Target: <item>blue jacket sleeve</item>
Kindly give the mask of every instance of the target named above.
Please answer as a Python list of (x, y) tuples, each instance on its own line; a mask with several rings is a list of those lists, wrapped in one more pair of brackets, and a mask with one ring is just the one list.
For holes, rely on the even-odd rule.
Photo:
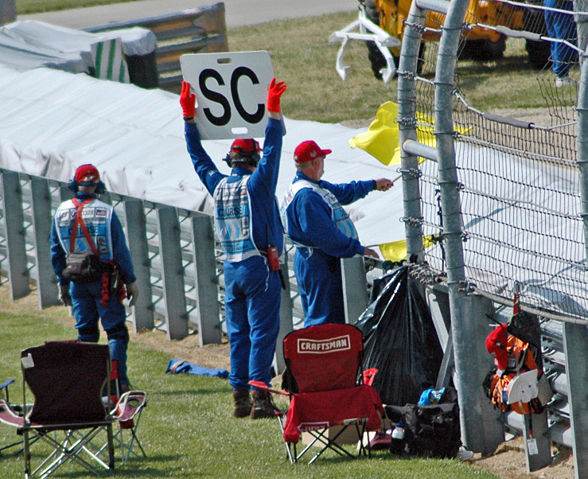
[(269, 244), (277, 246), (280, 254), (283, 250), (283, 231), (275, 195), (278, 179), (282, 145), (282, 121), (272, 118), (268, 118), (265, 135), (262, 157), (247, 183), (247, 188), (250, 196), (252, 207), (251, 219), (253, 224), (252, 229), (254, 242), (259, 250), (265, 250)]
[(375, 180), (359, 181), (354, 181), (344, 184), (334, 184), (321, 180), (319, 183), (320, 186), (328, 190), (335, 195), (338, 201), (343, 205), (350, 204), (362, 198), (375, 189), (376, 185)]
[(273, 118), (269, 118), (265, 134), (265, 138), (263, 150), (263, 155), (249, 181), (250, 189), (264, 188), (267, 194), (273, 197), (277, 186), (279, 171), (279, 167), (282, 145), (282, 134), (281, 121)]
[(201, 180), (211, 195), (213, 194), (215, 189), (218, 184), (226, 175), (219, 172), (216, 166), (202, 146), (199, 132), (195, 123), (189, 122), (185, 122), (185, 136), (187, 148), (195, 170)]
[(113, 261), (118, 264), (123, 278), (124, 283), (129, 284), (135, 282), (136, 278), (130, 253), (126, 241), (122, 226), (116, 214), (113, 209), (113, 215), (111, 221), (111, 230), (113, 253)]
[[(291, 236), (294, 241), (300, 241), (305, 245), (317, 247), (329, 255), (337, 257), (351, 257), (357, 254), (363, 254), (364, 248), (358, 240), (348, 237), (338, 229), (332, 220), (330, 208), (317, 193), (308, 189), (303, 189), (297, 193), (289, 209), (293, 207), (292, 214), (288, 214), (289, 227), (291, 231)], [(301, 236), (296, 238), (296, 230)]]

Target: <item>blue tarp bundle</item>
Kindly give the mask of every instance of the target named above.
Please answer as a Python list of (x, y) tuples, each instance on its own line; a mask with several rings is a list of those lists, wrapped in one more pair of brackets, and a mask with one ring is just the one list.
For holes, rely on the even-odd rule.
[(218, 377), (223, 378), (228, 378), (229, 372), (225, 369), (217, 369), (205, 368), (188, 362), (180, 359), (171, 359), (168, 365), (166, 372), (175, 373), (175, 374), (182, 373), (197, 375), (201, 375)]

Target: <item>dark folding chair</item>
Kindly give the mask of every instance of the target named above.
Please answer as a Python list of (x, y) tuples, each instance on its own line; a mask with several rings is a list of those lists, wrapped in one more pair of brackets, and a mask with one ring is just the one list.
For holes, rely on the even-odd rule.
[[(36, 347), (28, 348), (21, 352), (21, 361), (23, 377), (23, 399), (20, 411), (5, 400), (0, 400), (1, 422), (17, 428), (17, 432), (23, 436), (24, 461), (25, 477), (47, 477), (65, 463), (75, 462), (95, 474), (101, 469), (114, 471), (114, 451), (112, 425), (117, 419), (106, 411), (102, 398), (103, 387), (109, 388), (110, 358), (108, 345), (73, 341), (55, 341)], [(92, 454), (87, 459), (87, 445), (102, 431), (106, 431), (108, 455), (107, 462)], [(52, 452), (32, 470), (31, 465), (31, 445), (37, 438), (52, 446)], [(27, 407), (27, 385), (35, 398), (31, 408)]]
[[(363, 384), (364, 374), (360, 371), (363, 346), (361, 331), (350, 324), (323, 324), (294, 331), (288, 334), (283, 341), (284, 358), (287, 366), (285, 383), (286, 391), (280, 391), (268, 388), (258, 382), (252, 382), (253, 386), (289, 396), (290, 402), (287, 412), (277, 412), (290, 463), (295, 463), (316, 444), (321, 447), (308, 463), (313, 463), (327, 450), (331, 450), (342, 456), (353, 457), (370, 454), (369, 443), (363, 442), (364, 432), (379, 429), (385, 413), (377, 391), (371, 385)], [(359, 452), (356, 456), (338, 443), (338, 439), (350, 427), (354, 428), (358, 439)], [(301, 452), (297, 453), (296, 446), (302, 432), (308, 432), (312, 439)], [(330, 435), (329, 429), (333, 426), (341, 426), (336, 434)]]

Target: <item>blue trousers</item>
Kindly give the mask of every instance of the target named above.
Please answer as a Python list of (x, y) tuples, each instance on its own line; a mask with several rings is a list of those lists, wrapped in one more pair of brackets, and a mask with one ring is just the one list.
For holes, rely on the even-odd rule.
[(279, 314), (281, 294), (281, 284), (278, 271), (270, 272), (263, 257), (255, 256), (236, 263), (224, 262), (226, 323), (230, 344), (230, 355), (231, 371), (229, 377), (229, 382), (233, 390), (249, 390), (249, 380), (261, 381), (270, 386), (271, 370), (279, 327)]
[(127, 373), (127, 346), (129, 338), (125, 322), (125, 308), (117, 298), (110, 298), (105, 307), (101, 304), (102, 292), (102, 286), (100, 281), (87, 284), (71, 283), (70, 290), (73, 312), (76, 322), (75, 328), (78, 332), (78, 340), (98, 343), (99, 335), (98, 321), (101, 320), (102, 326), (107, 335), (111, 358), (117, 361), (119, 381), (123, 384), (129, 384)]
[[(553, 38), (564, 39), (576, 45), (577, 37), (576, 24), (572, 15), (564, 14), (556, 12), (545, 11), (545, 21), (548, 35)], [(577, 61), (577, 52), (565, 44), (552, 42), (550, 46), (553, 72), (559, 77), (566, 76), (573, 62)], [(573, 2), (570, 0), (543, 0), (543, 6), (548, 7), (571, 11), (573, 10)]]
[(300, 248), (296, 249), (294, 260), (294, 270), (302, 303), (304, 314), (304, 327), (326, 323), (345, 323), (340, 259), (327, 255), (319, 249)]

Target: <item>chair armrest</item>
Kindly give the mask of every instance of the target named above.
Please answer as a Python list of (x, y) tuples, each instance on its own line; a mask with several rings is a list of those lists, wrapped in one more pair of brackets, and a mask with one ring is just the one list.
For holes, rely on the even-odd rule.
[(120, 422), (129, 421), (135, 417), (146, 404), (146, 392), (142, 391), (128, 391), (121, 395), (112, 413), (111, 413), (116, 420)]
[(270, 393), (279, 394), (283, 395), (290, 396), (289, 392), (283, 390), (279, 390), (268, 387), (266, 384), (261, 381), (250, 380), (249, 383), (252, 386), (258, 389), (264, 390), (270, 392)]

